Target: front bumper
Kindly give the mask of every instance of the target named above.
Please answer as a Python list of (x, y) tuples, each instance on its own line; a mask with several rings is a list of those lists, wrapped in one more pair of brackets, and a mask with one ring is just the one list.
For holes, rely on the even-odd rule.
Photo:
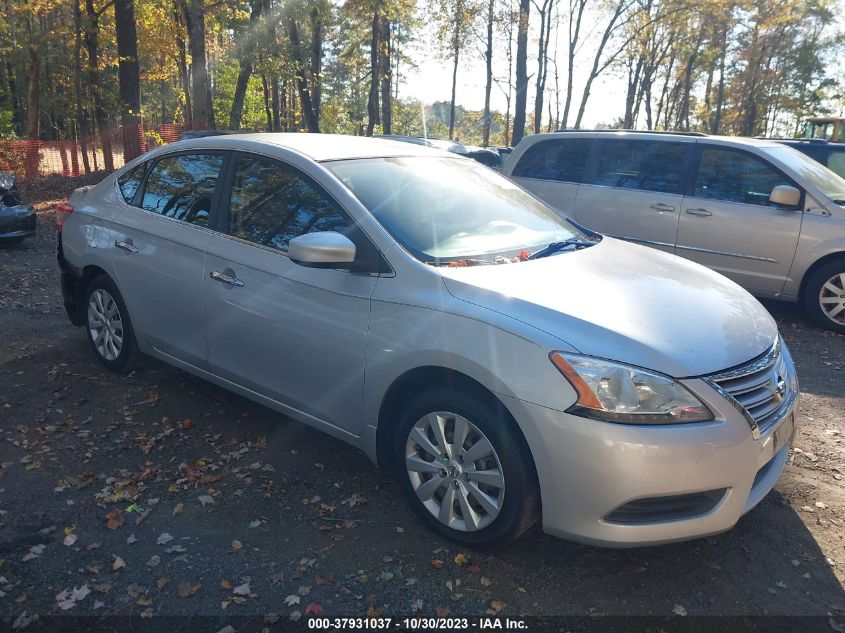
[(37, 216), (32, 208), (21, 205), (11, 207), (0, 204), (0, 240), (5, 239), (18, 239), (35, 235), (36, 231)]
[[(654, 426), (637, 426), (597, 422), (504, 396), (503, 400), (521, 426), (531, 449), (540, 481), (544, 530), (549, 534), (601, 546), (626, 547), (653, 545), (707, 536), (728, 530), (769, 493), (786, 464), (797, 421), (797, 397), (760, 439), (755, 439), (744, 416), (704, 380), (692, 379), (684, 381), (716, 414), (716, 420), (703, 423)], [(642, 500), (689, 499), (702, 496), (698, 492), (717, 497), (711, 507), (702, 513), (678, 518), (655, 515), (655, 520), (615, 521), (613, 511), (637, 506)]]

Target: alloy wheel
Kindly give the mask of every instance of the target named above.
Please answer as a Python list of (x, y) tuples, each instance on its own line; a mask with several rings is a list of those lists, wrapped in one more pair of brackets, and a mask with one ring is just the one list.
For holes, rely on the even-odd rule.
[(819, 292), (819, 303), (823, 314), (830, 320), (839, 325), (845, 325), (845, 273), (839, 273), (834, 275), (823, 284)]
[(479, 428), (469, 420), (455, 413), (439, 411), (430, 413), (419, 419), (411, 429), (406, 442), (405, 465), (412, 487), (420, 501), (440, 523), (458, 531), (477, 531), (489, 526), (501, 512), (505, 491), (505, 481), (501, 462), (491, 442)]
[(88, 305), (88, 325), (89, 333), (95, 349), (102, 358), (108, 361), (115, 361), (120, 355), (123, 346), (124, 336), (123, 321), (116, 301), (106, 289), (98, 288), (91, 293)]

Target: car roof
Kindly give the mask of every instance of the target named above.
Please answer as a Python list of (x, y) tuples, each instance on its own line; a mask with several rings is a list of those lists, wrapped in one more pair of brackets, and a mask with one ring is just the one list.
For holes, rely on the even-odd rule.
[(561, 138), (566, 136), (588, 138), (618, 138), (623, 137), (646, 140), (660, 140), (668, 142), (689, 142), (712, 141), (722, 144), (731, 145), (740, 145), (758, 147), (765, 147), (778, 146), (778, 142), (774, 140), (745, 137), (710, 135), (698, 133), (651, 131), (641, 130), (572, 130), (568, 129), (553, 132), (536, 134), (524, 137), (523, 142), (532, 139), (538, 142), (545, 139)]
[(213, 136), (182, 141), (165, 146), (172, 150), (183, 150), (200, 148), (256, 150), (263, 146), (274, 146), (294, 151), (317, 161), (324, 161), (361, 158), (413, 156), (445, 156), (452, 157), (456, 155), (420, 145), (381, 138), (314, 133), (250, 133)]

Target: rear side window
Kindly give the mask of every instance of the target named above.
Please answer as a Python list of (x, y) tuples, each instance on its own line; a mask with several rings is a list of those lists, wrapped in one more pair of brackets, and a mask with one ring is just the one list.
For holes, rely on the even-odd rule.
[(681, 182), (686, 153), (687, 144), (672, 142), (632, 140), (605, 140), (603, 144), (595, 184), (612, 187), (675, 194), (681, 193)]
[(712, 199), (745, 204), (775, 206), (768, 201), (773, 187), (780, 185), (795, 185), (768, 163), (747, 153), (724, 148), (703, 147), (695, 187), (695, 196), (699, 198)]
[(184, 154), (162, 158), (156, 162), (147, 179), (141, 205), (143, 209), (166, 216), (202, 226), (208, 225), (214, 193), (223, 161), (222, 154)]
[(147, 163), (143, 163), (133, 168), (119, 177), (117, 182), (124, 200), (127, 204), (131, 204), (137, 191), (140, 187), (147, 167)]
[(281, 163), (265, 159), (242, 156), (237, 159), (232, 187), (228, 224), (229, 234), (251, 242), (286, 252), (290, 239), (308, 233), (322, 231), (335, 231), (343, 233), (350, 237), (355, 226), (353, 220), (315, 183), (308, 177)]
[(838, 151), (832, 149), (827, 160), (827, 167), (832, 171), (845, 179), (845, 149)]
[(591, 139), (556, 139), (536, 143), (527, 149), (513, 170), (512, 176), (576, 183), (581, 183), (590, 149)]

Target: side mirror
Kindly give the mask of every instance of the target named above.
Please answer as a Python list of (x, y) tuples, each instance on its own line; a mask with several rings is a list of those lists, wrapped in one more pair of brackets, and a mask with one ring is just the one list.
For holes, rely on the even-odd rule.
[(293, 262), (300, 265), (313, 267), (332, 268), (342, 267), (351, 265), (355, 261), (356, 253), (356, 246), (350, 239), (340, 233), (329, 231), (324, 231), (305, 234), (291, 239), (288, 245), (288, 255)]
[(799, 205), (801, 197), (801, 193), (799, 189), (788, 185), (778, 185), (773, 188), (769, 197), (770, 202), (781, 206), (793, 208)]

